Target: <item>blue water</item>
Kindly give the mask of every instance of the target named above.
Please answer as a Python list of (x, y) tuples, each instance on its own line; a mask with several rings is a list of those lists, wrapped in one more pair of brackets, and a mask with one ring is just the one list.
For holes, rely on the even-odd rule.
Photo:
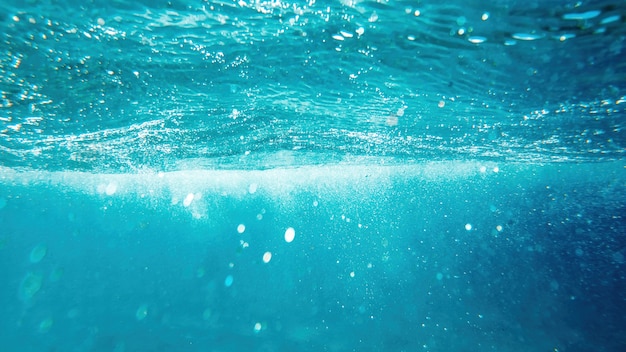
[(622, 1), (406, 1), (77, 1), (0, 1), (0, 351), (626, 351), (626, 135), (624, 131), (626, 112), (626, 4)]

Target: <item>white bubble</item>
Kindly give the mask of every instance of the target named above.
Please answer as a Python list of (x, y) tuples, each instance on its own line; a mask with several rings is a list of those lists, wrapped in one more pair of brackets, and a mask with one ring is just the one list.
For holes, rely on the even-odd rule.
[(258, 323), (255, 323), (254, 328), (254, 332), (256, 333), (260, 332), (262, 328), (262, 324), (260, 322), (256, 322)]
[(527, 41), (531, 41), (539, 39), (540, 39), (544, 36), (542, 34), (526, 33), (514, 33), (513, 35), (512, 33), (512, 38), (519, 40)]
[(263, 261), (264, 263), (268, 263), (271, 259), (272, 257), (272, 253), (268, 251), (263, 254)]
[(351, 274), (349, 274), (351, 278), (354, 278), (355, 276), (355, 272), (353, 271), (351, 272), (349, 273)]
[(295, 236), (295, 229), (291, 227), (290, 227), (285, 231), (284, 238), (287, 243), (291, 243), (294, 240)]
[(348, 32), (343, 30), (341, 31), (340, 32), (340, 33), (343, 37), (348, 38), (352, 38), (353, 36), (354, 35), (350, 32)]
[(183, 204), (186, 208), (187, 207), (190, 205), (194, 198), (194, 194), (193, 193), (189, 193), (185, 198), (183, 202)]
[(226, 287), (230, 287), (233, 283), (234, 278), (233, 277), (232, 275), (228, 275), (225, 279), (224, 284)]
[(467, 38), (470, 43), (476, 44), (479, 44), (484, 43), (487, 39), (486, 37), (480, 36), (471, 36)]
[(250, 184), (248, 188), (248, 192), (251, 194), (253, 194), (257, 191), (258, 187), (259, 186), (255, 183), (251, 183), (253, 184)]
[(245, 231), (245, 227), (246, 228), (244, 224), (239, 224), (237, 227), (237, 231), (240, 235), (241, 234)]
[(472, 229), (472, 225), (469, 223), (468, 223), (465, 225), (465, 229), (468, 231), (470, 231)]

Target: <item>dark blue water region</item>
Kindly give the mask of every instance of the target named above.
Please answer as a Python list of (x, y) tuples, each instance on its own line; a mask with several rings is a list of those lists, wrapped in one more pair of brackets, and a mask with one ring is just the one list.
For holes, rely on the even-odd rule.
[(20, 172), (4, 168), (0, 174), (0, 322), (1, 351), (539, 351), (623, 351), (626, 346), (626, 220), (626, 171), (623, 163), (567, 164), (499, 164), (464, 162), (447, 162), (407, 166), (336, 165), (257, 171), (185, 171), (158, 174), (110, 175), (71, 173)]

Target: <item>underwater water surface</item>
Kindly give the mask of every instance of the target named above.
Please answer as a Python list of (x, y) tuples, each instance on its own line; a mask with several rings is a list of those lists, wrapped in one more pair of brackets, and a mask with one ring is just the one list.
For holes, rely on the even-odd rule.
[(626, 4), (622, 1), (318, 1), (0, 1), (0, 351), (623, 351), (626, 347), (626, 178), (624, 121), (626, 114)]

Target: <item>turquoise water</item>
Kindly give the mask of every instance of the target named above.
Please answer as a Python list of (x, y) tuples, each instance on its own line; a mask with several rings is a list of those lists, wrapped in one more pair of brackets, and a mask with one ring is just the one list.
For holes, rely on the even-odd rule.
[(626, 32), (626, 6), (623, 1), (456, 1), (440, 4), (421, 1), (103, 1), (2, 1), (0, 7), (0, 351), (621, 351), (626, 350), (626, 178), (625, 149), (626, 66), (623, 61)]

